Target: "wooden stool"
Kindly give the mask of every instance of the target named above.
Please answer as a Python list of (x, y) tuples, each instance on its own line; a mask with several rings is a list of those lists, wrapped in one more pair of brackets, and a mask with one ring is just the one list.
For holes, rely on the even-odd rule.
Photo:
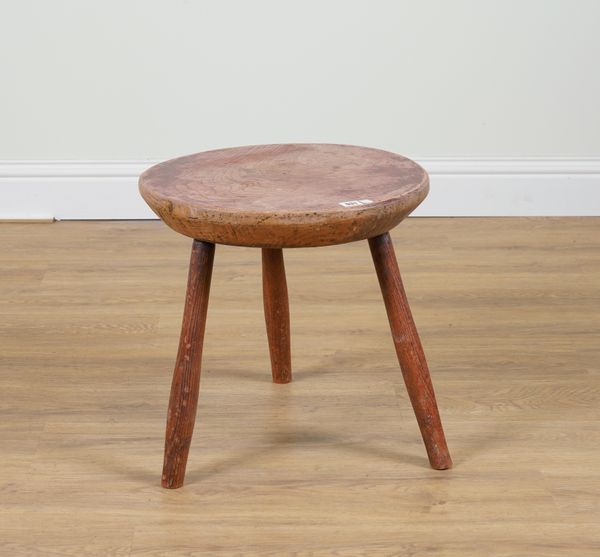
[(182, 485), (194, 426), (198, 397), (202, 350), (215, 244), (262, 247), (263, 297), (273, 381), (279, 383), (291, 382), (290, 328), (287, 289), (282, 248), (324, 246), (368, 239), (387, 312), (398, 359), (431, 465), (435, 469), (446, 469), (452, 466), (425, 357), (404, 291), (389, 232), (428, 195), (428, 174), (413, 161), (390, 152), (353, 146), (320, 144), (285, 144), (243, 147), (210, 151), (174, 159), (154, 166), (143, 173), (139, 179), (140, 192), (153, 211), (173, 229), (194, 239), (192, 249), (182, 328), (169, 401), (162, 482), (164, 488), (177, 488)]

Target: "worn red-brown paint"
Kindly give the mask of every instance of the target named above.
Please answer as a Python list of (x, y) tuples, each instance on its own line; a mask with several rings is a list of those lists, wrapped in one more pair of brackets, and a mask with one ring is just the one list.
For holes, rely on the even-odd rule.
[(385, 234), (369, 239), (369, 245), (383, 296), (397, 355), (401, 368), (404, 380), (418, 423), (428, 455), (431, 466), (435, 469), (444, 469), (451, 468), (452, 464), (441, 422), (427, 363), (402, 283), (392, 241), (389, 234)]
[(165, 488), (178, 488), (183, 484), (185, 472), (195, 421), (199, 389), (202, 352), (215, 247), (212, 243), (194, 240), (189, 267), (188, 281), (179, 346), (173, 376), (167, 418), (162, 484)]
[(283, 254), (281, 249), (262, 248), (263, 295), (264, 309), (271, 364), (273, 381), (277, 383), (288, 383), (292, 380), (290, 338), (290, 321), (288, 296)]

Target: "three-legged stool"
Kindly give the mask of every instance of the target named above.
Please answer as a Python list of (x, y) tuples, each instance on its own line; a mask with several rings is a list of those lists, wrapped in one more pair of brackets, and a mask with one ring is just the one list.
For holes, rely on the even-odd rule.
[(441, 423), (426, 360), (404, 291), (389, 232), (427, 196), (429, 185), (427, 173), (415, 162), (390, 152), (353, 146), (321, 144), (284, 144), (243, 147), (210, 151), (174, 159), (154, 166), (142, 174), (139, 183), (142, 196), (157, 215), (174, 230), (194, 239), (192, 249), (182, 328), (169, 401), (162, 482), (163, 487), (177, 488), (182, 485), (194, 426), (199, 389), (202, 350), (215, 244), (262, 247), (263, 292), (266, 324), (274, 383), (291, 382), (290, 327), (287, 289), (282, 248), (325, 246), (368, 239), (385, 304), (400, 366), (431, 465), (434, 469), (447, 469), (452, 465)]

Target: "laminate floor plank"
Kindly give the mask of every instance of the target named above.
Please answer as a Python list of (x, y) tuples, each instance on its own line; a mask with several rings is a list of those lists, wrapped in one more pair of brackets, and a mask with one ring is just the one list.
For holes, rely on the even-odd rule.
[(0, 260), (0, 556), (226, 556), (597, 557), (600, 552), (600, 218), (521, 218), (441, 219), (420, 218), (404, 221), (392, 234), (407, 293), (424, 344), (455, 468), (446, 472), (431, 471), (398, 366), (367, 243), (285, 251), (291, 320), (293, 382), (273, 385), (263, 316), (260, 249), (217, 246), (206, 332), (198, 414), (184, 488), (171, 492), (160, 487), (166, 408), (178, 340), (191, 242), (156, 221), (59, 222), (52, 224), (0, 224), (3, 243)]

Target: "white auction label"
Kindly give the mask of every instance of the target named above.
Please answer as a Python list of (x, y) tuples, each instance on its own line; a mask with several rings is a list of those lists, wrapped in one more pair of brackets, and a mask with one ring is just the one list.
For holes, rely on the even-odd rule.
[(341, 202), (338, 204), (344, 207), (353, 207), (371, 204), (373, 203), (373, 201), (369, 199), (363, 199), (359, 200), (352, 200)]

